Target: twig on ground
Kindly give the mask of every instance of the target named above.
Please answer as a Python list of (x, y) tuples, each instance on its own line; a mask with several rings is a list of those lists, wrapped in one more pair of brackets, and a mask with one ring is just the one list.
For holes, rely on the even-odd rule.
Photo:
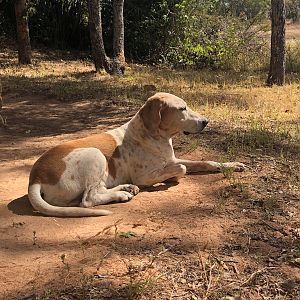
[(201, 265), (204, 275), (205, 279), (206, 286), (208, 286), (208, 281), (206, 269), (203, 261), (203, 258), (200, 252), (198, 250), (198, 255)]
[(3, 118), (1, 114), (0, 115), (0, 125), (4, 127), (5, 127), (9, 126), (7, 124), (6, 118)]
[(215, 256), (213, 256), (216, 261), (227, 271), (229, 270), (228, 266), (226, 265), (224, 261)]
[(170, 250), (170, 248), (167, 248), (161, 251), (156, 255), (152, 256), (151, 258), (150, 265), (149, 263), (148, 268), (150, 268), (154, 265), (153, 264), (157, 258), (158, 258), (162, 255), (166, 253), (166, 252)]
[(232, 264), (234, 265), (232, 265), (235, 273), (238, 275), (239, 273), (239, 271), (235, 263)]
[(103, 263), (104, 259), (112, 253), (112, 250), (109, 251), (102, 257), (100, 261), (97, 265), (97, 269), (96, 267), (97, 272), (98, 272), (100, 268)]
[(254, 272), (250, 275), (248, 279), (241, 283), (241, 286), (245, 286), (252, 283), (253, 281), (256, 277), (258, 275), (265, 271), (265, 270), (269, 268), (270, 267), (265, 267), (263, 268), (258, 270)]
[(117, 227), (120, 223), (122, 220), (123, 219), (118, 219), (120, 220), (117, 220), (114, 224), (106, 226), (105, 228), (94, 235), (89, 237), (83, 240), (85, 241), (82, 242), (86, 243), (93, 239), (94, 238), (100, 235), (107, 233), (110, 229), (114, 227), (115, 229), (115, 234), (117, 231)]
[(266, 225), (270, 228), (274, 230), (275, 231), (277, 231), (286, 236), (288, 235), (283, 229), (282, 227), (278, 227), (264, 220), (262, 220), (262, 223)]
[(247, 245), (246, 254), (249, 254), (250, 250), (251, 242), (251, 237), (249, 231), (249, 229), (247, 229), (247, 239), (248, 237), (247, 241)]

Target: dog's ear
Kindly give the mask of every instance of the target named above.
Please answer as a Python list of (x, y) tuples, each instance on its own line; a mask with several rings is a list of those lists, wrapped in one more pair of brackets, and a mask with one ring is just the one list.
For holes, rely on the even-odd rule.
[(165, 105), (164, 101), (163, 101), (158, 97), (152, 96), (154, 97), (149, 98), (142, 108), (140, 109), (139, 114), (143, 123), (144, 123), (145, 128), (149, 131), (151, 135), (155, 136), (158, 135), (160, 122), (161, 122), (161, 115)]

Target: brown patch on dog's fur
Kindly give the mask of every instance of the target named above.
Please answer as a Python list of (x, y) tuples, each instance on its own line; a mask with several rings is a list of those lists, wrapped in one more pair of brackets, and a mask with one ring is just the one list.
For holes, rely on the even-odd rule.
[(150, 97), (144, 105), (139, 112), (140, 117), (145, 127), (152, 136), (157, 136), (160, 129), (168, 132), (171, 136), (179, 132), (179, 128), (174, 128), (174, 114), (178, 113), (178, 108), (186, 106), (186, 103), (180, 98), (170, 94), (160, 93), (156, 93), (154, 96)]
[(175, 117), (177, 113), (178, 115), (178, 109), (175, 107), (167, 107), (164, 111), (164, 113), (162, 117), (160, 125), (160, 129), (166, 132), (171, 136), (173, 136), (177, 133), (180, 132), (180, 128), (178, 127), (178, 123), (174, 122), (174, 115)]
[(120, 152), (119, 147), (115, 147), (114, 151), (113, 152), (110, 156), (108, 156), (103, 152), (108, 162), (108, 167), (109, 173), (115, 180), (116, 176), (116, 172), (115, 161), (114, 159), (116, 159), (120, 157)]
[(163, 110), (165, 102), (160, 99), (161, 98), (154, 97), (150, 97), (147, 101), (144, 106), (140, 109), (139, 114), (140, 117), (145, 127), (149, 132), (152, 135), (157, 135), (159, 127), (159, 125), (161, 121), (161, 111)]
[(90, 137), (80, 139), (64, 143), (53, 148), (48, 151), (41, 156), (36, 162), (33, 166), (30, 174), (29, 183), (31, 185), (38, 182), (53, 185), (57, 184), (66, 168), (66, 165), (63, 159), (65, 157), (74, 150), (80, 148), (96, 148), (100, 150), (104, 155), (107, 159), (108, 163), (109, 174), (114, 178), (116, 177), (116, 170), (114, 162), (114, 158), (120, 158), (120, 152), (115, 140), (110, 134), (106, 133), (99, 133), (101, 134), (94, 135)]

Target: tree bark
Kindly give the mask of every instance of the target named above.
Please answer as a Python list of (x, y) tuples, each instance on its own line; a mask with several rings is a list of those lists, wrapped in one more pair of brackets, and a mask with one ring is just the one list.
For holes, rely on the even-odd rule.
[(113, 24), (114, 28), (113, 37), (113, 52), (114, 58), (117, 58), (122, 65), (125, 65), (124, 43), (124, 21), (123, 14), (124, 0), (113, 0)]
[(0, 128), (1, 126), (3, 127), (7, 127), (6, 120), (6, 118), (2, 117), (1, 112), (3, 103), (2, 96), (2, 89), (1, 78), (0, 81)]
[(109, 57), (106, 54), (104, 44), (102, 31), (101, 6), (101, 0), (88, 0), (89, 25), (90, 36), (91, 42), (92, 54), (96, 70), (98, 73), (104, 67), (107, 72), (111, 75), (111, 65)]
[(269, 71), (268, 77), (266, 82), (270, 87), (274, 84), (279, 85), (283, 85), (285, 82), (285, 0), (272, 0), (271, 3), (272, 8), (271, 9), (271, 19), (272, 23), (271, 36), (271, 53)]
[(1, 78), (0, 81), (0, 111), (1, 111), (3, 103), (2, 98), (2, 89)]
[(18, 59), (20, 64), (30, 64), (31, 62), (31, 49), (28, 24), (28, 19), (26, 7), (26, 0), (15, 0), (14, 7), (15, 5), (16, 24), (17, 30), (18, 52)]
[[(120, 1), (120, 0), (117, 1), (116, 12), (118, 16), (117, 21), (114, 17), (114, 22), (116, 21), (118, 29), (116, 33), (114, 28), (114, 40), (113, 44), (114, 50), (113, 49), (114, 56), (111, 60), (106, 54), (103, 38), (102, 30), (101, 7), (101, 0), (88, 0), (89, 24), (92, 52), (93, 57), (96, 71), (100, 71), (104, 67), (107, 73), (114, 75), (123, 75), (124, 73), (125, 67), (121, 60), (125, 62), (124, 51), (124, 31), (123, 12), (123, 8), (124, 0)], [(115, 0), (114, 2), (114, 16), (115, 14)], [(115, 51), (115, 48), (115, 38), (117, 47)], [(114, 54), (117, 53), (117, 56)], [(123, 58), (120, 57), (123, 55)]]

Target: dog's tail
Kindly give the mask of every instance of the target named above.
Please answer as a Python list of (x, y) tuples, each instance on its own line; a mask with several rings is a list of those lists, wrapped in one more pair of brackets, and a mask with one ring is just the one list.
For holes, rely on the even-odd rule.
[(94, 209), (79, 207), (63, 207), (55, 206), (51, 205), (44, 200), (41, 195), (41, 187), (40, 183), (35, 183), (30, 185), (28, 189), (28, 196), (31, 203), (35, 210), (41, 213), (49, 216), (62, 217), (78, 217), (99, 216), (103, 216), (112, 214), (113, 213), (107, 210)]

